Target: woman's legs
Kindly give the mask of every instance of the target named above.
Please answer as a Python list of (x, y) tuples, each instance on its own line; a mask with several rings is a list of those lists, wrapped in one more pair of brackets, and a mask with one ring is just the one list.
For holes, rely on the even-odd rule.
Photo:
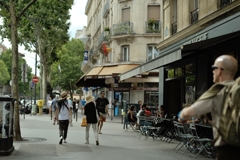
[(97, 127), (97, 123), (93, 124), (92, 125), (93, 131), (95, 136), (95, 140), (98, 141), (98, 136)]
[(91, 124), (87, 124), (86, 129), (86, 133), (85, 140), (86, 140), (85, 144), (89, 144), (89, 129)]

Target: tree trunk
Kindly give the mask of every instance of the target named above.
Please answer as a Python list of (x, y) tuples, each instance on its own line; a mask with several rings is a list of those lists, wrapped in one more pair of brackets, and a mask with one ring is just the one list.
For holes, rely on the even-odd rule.
[(12, 50), (12, 86), (11, 93), (13, 98), (17, 100), (15, 101), (14, 114), (14, 123), (15, 139), (18, 140), (22, 140), (20, 128), (19, 113), (19, 105), (18, 100), (19, 102), (18, 85), (18, 39), (17, 28), (17, 24), (16, 13), (15, 4), (14, 0), (10, 0), (9, 6), (10, 12), (11, 25), (10, 23), (11, 30), (11, 34)]
[(48, 69), (46, 62), (44, 62), (43, 69), (43, 77), (42, 78), (43, 82), (42, 91), (43, 93), (44, 105), (47, 105), (47, 67)]

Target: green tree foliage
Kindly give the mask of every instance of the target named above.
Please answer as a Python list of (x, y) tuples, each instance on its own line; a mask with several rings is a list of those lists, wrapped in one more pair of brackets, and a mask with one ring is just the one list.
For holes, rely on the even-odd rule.
[[(27, 95), (30, 95), (29, 84), (28, 82), (31, 81), (32, 75), (31, 77), (32, 68), (30, 67), (28, 67), (27, 74), (27, 80), (29, 81), (24, 84), (21, 80), (21, 76), (22, 76), (21, 74), (22, 70), (21, 67), (23, 63), (26, 63), (25, 59), (24, 59), (21, 57), (19, 57), (18, 67), (20, 72), (18, 72), (18, 77), (20, 77), (18, 80), (19, 92), (20, 95), (22, 95), (24, 91), (25, 91)], [(2, 59), (5, 64), (7, 68), (7, 70), (9, 74), (12, 73), (12, 51), (13, 50), (9, 49), (3, 52), (1, 57), (0, 59)], [(9, 85), (9, 81), (11, 80), (11, 75), (10, 78), (7, 82), (3, 83), (6, 85)]]
[[(81, 70), (81, 64), (83, 60), (84, 52), (84, 46), (82, 42), (78, 39), (73, 39), (70, 41), (62, 47), (58, 53), (57, 53), (60, 60), (52, 65), (52, 72), (51, 85), (54, 87), (61, 86), (62, 89), (71, 91), (75, 89), (76, 89), (75, 83), (83, 74)], [(57, 68), (60, 64), (61, 71)]]
[(0, 84), (3, 84), (8, 83), (6, 82), (10, 80), (10, 75), (8, 71), (7, 67), (3, 61), (3, 60), (0, 59), (0, 67), (1, 65), (0, 70)]

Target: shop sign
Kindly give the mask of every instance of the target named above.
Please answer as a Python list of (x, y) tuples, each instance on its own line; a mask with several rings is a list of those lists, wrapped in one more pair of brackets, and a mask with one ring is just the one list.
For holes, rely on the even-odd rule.
[(182, 44), (185, 45), (190, 44), (198, 42), (203, 41), (208, 39), (208, 33), (203, 33), (205, 34), (202, 34)]

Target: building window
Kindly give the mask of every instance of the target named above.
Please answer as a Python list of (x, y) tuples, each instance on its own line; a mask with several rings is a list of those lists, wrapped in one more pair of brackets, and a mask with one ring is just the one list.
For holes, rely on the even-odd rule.
[(192, 24), (198, 21), (198, 17), (199, 7), (198, 9), (199, 5), (199, 1), (197, 0), (194, 0), (190, 1), (191, 16), (191, 24)]
[(220, 7), (223, 7), (231, 3), (232, 2), (234, 1), (232, 0), (220, 0)]
[(123, 8), (122, 11), (122, 22), (130, 22), (130, 8)]
[(148, 19), (146, 23), (146, 33), (160, 33), (161, 30), (159, 29), (161, 29), (160, 24), (160, 5), (148, 5)]
[(173, 36), (176, 32), (177, 34), (177, 0), (174, 0), (173, 5), (173, 16), (172, 23), (173, 21), (172, 26), (172, 34)]
[(147, 54), (147, 61), (154, 59), (159, 56), (159, 53), (155, 45), (148, 45)]
[(122, 61), (129, 61), (129, 46), (122, 46)]

